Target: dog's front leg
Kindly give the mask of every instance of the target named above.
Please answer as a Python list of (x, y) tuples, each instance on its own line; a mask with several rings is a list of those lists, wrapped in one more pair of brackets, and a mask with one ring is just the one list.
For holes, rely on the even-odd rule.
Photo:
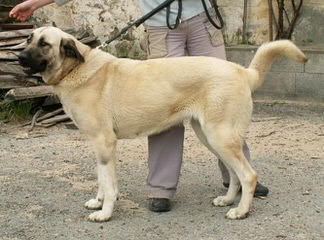
[(116, 173), (115, 158), (116, 140), (114, 136), (113, 137), (102, 134), (94, 139), (94, 145), (97, 159), (98, 185), (98, 193), (96, 199), (91, 199), (86, 203), (86, 207), (92, 209), (98, 209), (102, 207), (102, 209), (93, 213), (89, 215), (89, 220), (94, 221), (108, 221), (112, 214), (114, 204), (117, 198), (118, 193), (117, 178)]

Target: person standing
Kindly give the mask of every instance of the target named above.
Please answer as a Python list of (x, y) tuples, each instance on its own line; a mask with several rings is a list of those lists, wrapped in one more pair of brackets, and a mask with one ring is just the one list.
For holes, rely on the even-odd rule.
[[(208, 20), (201, 1), (193, 0), (182, 0), (181, 17), (177, 19), (179, 11), (179, 0), (171, 4), (168, 13), (165, 8), (153, 16), (145, 22), (145, 26), (147, 37), (147, 53), (149, 59), (167, 57), (179, 57), (187, 55), (192, 56), (205, 56), (214, 57), (226, 60), (225, 47), (222, 32), (214, 27)], [(148, 137), (148, 172), (147, 183), (149, 203), (148, 207), (151, 211), (158, 212), (165, 212), (171, 210), (171, 201), (176, 191), (178, 183), (182, 161), (184, 136), (184, 125), (175, 126), (164, 132), (154, 135)], [(15, 6), (9, 15), (21, 21), (25, 21), (36, 9), (55, 2), (59, 6), (72, 0), (28, 0)], [(141, 12), (145, 14), (164, 2), (164, 0), (138, 0)], [(222, 175), (223, 185), (228, 188), (230, 180), (228, 170), (220, 159), (218, 162)], [(267, 196), (268, 192), (268, 188), (257, 182), (254, 196)], [(249, 149), (244, 141), (243, 151), (246, 158), (251, 161)]]

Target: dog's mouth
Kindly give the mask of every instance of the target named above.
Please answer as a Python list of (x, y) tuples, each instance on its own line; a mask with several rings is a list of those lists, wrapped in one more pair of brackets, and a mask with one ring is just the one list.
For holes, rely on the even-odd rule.
[(45, 61), (43, 61), (39, 64), (37, 66), (33, 65), (29, 65), (20, 63), (23, 69), (23, 72), (27, 74), (27, 75), (31, 75), (45, 71), (47, 65), (47, 61), (43, 60)]

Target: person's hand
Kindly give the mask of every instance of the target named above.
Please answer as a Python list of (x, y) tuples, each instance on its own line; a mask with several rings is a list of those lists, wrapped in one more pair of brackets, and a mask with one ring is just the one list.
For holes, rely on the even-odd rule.
[(32, 1), (28, 1), (28, 0), (26, 1), (21, 3), (17, 5), (10, 11), (9, 16), (13, 18), (15, 18), (20, 21), (25, 21), (36, 9)]

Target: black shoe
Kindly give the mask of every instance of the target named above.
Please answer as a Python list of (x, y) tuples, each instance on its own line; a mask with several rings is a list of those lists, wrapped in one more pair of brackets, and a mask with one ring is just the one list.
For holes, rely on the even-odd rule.
[(171, 204), (169, 199), (163, 198), (149, 198), (149, 210), (155, 212), (166, 212), (171, 210)]
[(266, 197), (268, 195), (269, 191), (269, 189), (261, 184), (262, 183), (257, 182), (256, 188), (254, 193), (254, 197)]
[[(254, 193), (254, 197), (266, 197), (268, 195), (269, 189), (261, 184), (262, 183), (257, 182), (256, 188)], [(223, 183), (224, 187), (227, 188), (229, 187), (229, 183)], [(241, 192), (241, 189), (240, 190)]]

